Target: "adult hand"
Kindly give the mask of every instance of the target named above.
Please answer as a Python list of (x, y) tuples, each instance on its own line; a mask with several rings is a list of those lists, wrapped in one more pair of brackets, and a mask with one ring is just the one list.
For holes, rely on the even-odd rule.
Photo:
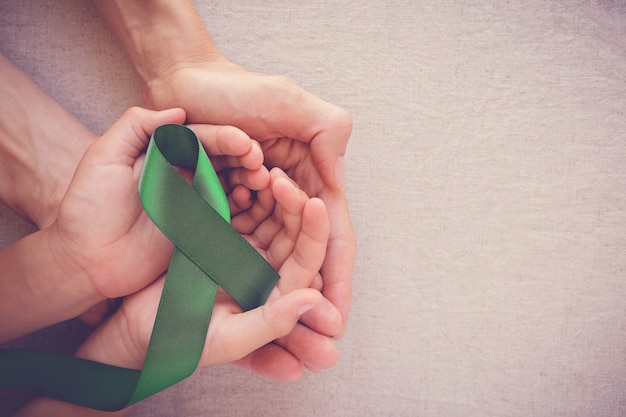
[[(145, 287), (165, 271), (173, 246), (153, 224), (144, 211), (138, 197), (137, 186), (144, 158), (143, 152), (154, 129), (159, 125), (167, 123), (182, 123), (185, 119), (184, 110), (178, 109), (156, 112), (138, 108), (133, 108), (127, 112), (100, 138), (89, 148), (80, 162), (66, 193), (61, 202), (57, 219), (49, 229), (51, 249), (66, 268), (68, 277), (86, 277), (94, 289), (103, 298), (115, 298), (132, 293)], [(216, 165), (220, 172), (227, 168), (231, 172), (227, 182), (249, 186), (268, 184), (269, 175), (263, 166), (261, 150), (245, 134), (234, 128), (218, 126), (197, 126), (196, 130), (203, 145), (209, 154), (230, 155), (217, 160)]]
[(345, 326), (351, 303), (351, 280), (356, 246), (345, 193), (345, 174), (344, 155), (352, 127), (350, 115), (344, 110), (324, 101), (300, 88), (285, 78), (249, 72), (219, 56), (208, 59), (171, 65), (146, 84), (143, 90), (145, 105), (157, 109), (177, 106), (186, 109), (188, 121), (217, 124), (228, 124), (238, 127), (261, 144), (267, 167), (281, 167), (309, 195), (321, 198), (327, 206), (331, 224), (327, 255), (321, 270), (323, 279), (323, 293), (341, 312)]

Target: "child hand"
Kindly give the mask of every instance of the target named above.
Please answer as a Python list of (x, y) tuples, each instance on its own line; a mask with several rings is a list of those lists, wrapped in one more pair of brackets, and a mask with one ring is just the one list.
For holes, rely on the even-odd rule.
[[(76, 281), (76, 288), (88, 287), (102, 300), (124, 296), (144, 288), (165, 271), (173, 246), (152, 223), (145, 213), (137, 195), (137, 186), (144, 158), (143, 152), (154, 129), (159, 125), (167, 123), (183, 123), (186, 114), (180, 109), (157, 112), (134, 108), (125, 113), (113, 126), (86, 151), (60, 205), (58, 217), (48, 231), (51, 250), (70, 278)], [(216, 169), (229, 193), (238, 185), (250, 188), (267, 187), (269, 177), (259, 145), (238, 129), (226, 126), (194, 125), (194, 129), (208, 153), (215, 156)], [(104, 311), (101, 310), (87, 320), (96, 323)]]

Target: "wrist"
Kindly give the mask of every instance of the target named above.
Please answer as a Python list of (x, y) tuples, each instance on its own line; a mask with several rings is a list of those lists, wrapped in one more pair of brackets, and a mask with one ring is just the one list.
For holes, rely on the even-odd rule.
[(164, 76), (167, 72), (181, 65), (222, 60), (222, 55), (214, 43), (190, 0), (173, 2), (165, 0), (139, 1), (114, 0), (104, 2), (95, 0), (93, 4), (107, 25), (113, 33), (132, 66), (142, 93), (147, 94), (153, 82)]
[(74, 318), (103, 299), (85, 279), (84, 275), (76, 274), (72, 267), (64, 263), (55, 246), (51, 230), (46, 228), (29, 235), (0, 250), (0, 263), (3, 267), (0, 276), (0, 317), (3, 317), (4, 324), (0, 329), (0, 343), (11, 340), (56, 323)]
[(49, 271), (48, 276), (54, 277), (55, 281), (55, 286), (64, 297), (65, 308), (71, 312), (70, 317), (75, 317), (107, 298), (99, 292), (97, 288), (93, 285), (89, 272), (68, 254), (67, 250), (63, 245), (55, 222), (48, 227), (37, 232), (41, 236), (43, 252), (46, 252), (46, 263)]
[[(160, 73), (158, 77), (154, 78), (142, 88), (142, 101), (144, 107), (155, 110), (162, 110), (177, 107), (185, 108), (188, 123), (197, 123), (208, 122), (205, 117), (196, 117), (197, 107), (187, 105), (190, 101), (189, 97), (199, 96), (194, 92), (199, 91), (198, 79), (208, 84), (220, 85), (219, 74), (231, 74), (246, 71), (241, 67), (223, 58), (195, 62), (190, 60), (177, 62)], [(205, 95), (202, 100), (208, 99)]]
[(45, 228), (51, 225), (57, 217), (60, 204), (74, 175), (77, 166), (88, 147), (97, 139), (96, 135), (75, 119), (68, 112), (65, 126), (58, 126), (58, 132), (50, 130), (49, 124), (47, 132), (50, 137), (60, 137), (65, 138), (65, 142), (53, 144), (55, 148), (50, 150), (53, 154), (47, 157), (38, 168), (38, 179), (42, 193), (31, 197), (34, 205), (30, 216), (32, 221), (40, 228)]
[(130, 334), (130, 330), (136, 327), (122, 305), (109, 319), (100, 325), (78, 349), (75, 353), (75, 356), (110, 365), (131, 369), (141, 369), (148, 346), (138, 345), (133, 334)]
[(22, 217), (42, 228), (48, 226), (55, 218), (59, 203), (81, 157), (95, 136), (71, 114), (51, 98), (32, 80), (5, 58), (0, 55), (0, 91), (5, 99), (0, 104), (0, 135), (3, 139), (0, 143), (0, 174), (5, 180), (0, 183), (0, 200)]

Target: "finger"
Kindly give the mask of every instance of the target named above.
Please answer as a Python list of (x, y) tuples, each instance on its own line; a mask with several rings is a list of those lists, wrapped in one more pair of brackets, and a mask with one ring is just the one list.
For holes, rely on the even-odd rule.
[(320, 334), (303, 325), (297, 324), (287, 337), (280, 338), (276, 341), (280, 346), (290, 352), (302, 362), (306, 368), (313, 372), (320, 372), (321, 370), (331, 368), (337, 363), (338, 357), (338, 350), (333, 340), (329, 337)]
[(258, 143), (250, 138), (247, 134), (233, 126), (227, 126), (203, 124), (195, 124), (187, 126), (194, 131), (208, 154), (213, 157), (221, 157), (212, 159), (216, 165), (216, 170), (227, 167), (243, 167), (252, 170), (258, 170), (263, 164), (263, 153)]
[(338, 352), (335, 345), (329, 337), (341, 330), (341, 321), (339, 311), (327, 301), (325, 301), (303, 315), (300, 321), (307, 318), (307, 322), (316, 325), (319, 321), (320, 326), (314, 328), (298, 325), (286, 336), (253, 352), (235, 363), (237, 365), (273, 379), (284, 380), (294, 380), (301, 376), (303, 369), (303, 364), (308, 369), (315, 372), (332, 367), (336, 364), (338, 357)]
[(241, 359), (233, 362), (236, 365), (269, 378), (282, 381), (292, 381), (301, 377), (303, 373), (304, 369), (302, 362), (286, 350), (274, 343), (269, 343), (253, 352)]
[(323, 288), (323, 281), (322, 277), (320, 273), (317, 273), (312, 282), (310, 286), (310, 287), (319, 291), (322, 292)]
[(297, 184), (290, 179), (283, 171), (274, 167), (270, 173), (272, 180), (272, 194), (276, 200), (276, 204), (273, 214), (264, 221), (258, 224), (254, 232), (254, 238), (262, 248), (267, 248), (266, 259), (277, 270), (293, 250), (301, 225), (302, 211), (308, 199), (305, 193), (298, 188)]
[(310, 147), (311, 156), (325, 184), (332, 190), (344, 190), (346, 185), (346, 171), (344, 155), (351, 132), (352, 126), (349, 116), (344, 120), (340, 121), (338, 125), (333, 128), (329, 128), (322, 130), (311, 140)]
[(252, 191), (247, 188), (243, 186), (235, 186), (232, 190), (228, 197), (231, 214), (233, 218), (237, 216), (241, 213), (245, 211), (250, 209), (254, 203)]
[(270, 242), (262, 242), (252, 235), (259, 225), (271, 216), (275, 206), (275, 201), (271, 189), (268, 187), (257, 192), (255, 201), (249, 209), (232, 218), (231, 223), (236, 230), (243, 235), (247, 235), (249, 240), (257, 244), (255, 247), (267, 248)]
[(216, 170), (226, 189), (232, 189), (237, 186), (242, 185), (251, 190), (261, 190), (268, 187), (270, 180), (270, 176), (269, 172), (265, 166), (261, 165), (259, 169), (254, 170), (241, 168), (237, 169), (227, 168), (220, 171), (217, 168)]
[(330, 337), (335, 337), (343, 331), (343, 323), (340, 311), (328, 300), (324, 299), (325, 300), (311, 310), (306, 313), (300, 318), (300, 322), (304, 324), (313, 331), (318, 334)]
[(209, 326), (209, 332), (205, 346), (207, 346), (199, 362), (203, 365), (208, 365), (231, 362), (240, 359), (259, 348), (280, 337), (287, 335), (294, 327), (302, 315), (323, 301), (323, 296), (317, 291), (310, 289), (303, 289), (291, 293), (255, 309), (247, 312), (236, 314), (232, 312), (214, 311), (214, 320), (220, 320), (219, 326)]
[[(309, 199), (304, 192), (299, 189), (296, 184), (289, 180), (281, 170), (273, 169), (271, 174), (273, 178), (272, 183), (272, 191), (276, 199), (276, 206), (272, 217), (262, 224), (256, 229), (255, 233), (262, 241), (269, 242), (269, 246), (266, 255), (268, 261), (276, 268), (280, 267), (292, 252), (301, 229), (303, 211), (306, 204)], [(277, 172), (281, 174), (276, 176)]]
[(78, 316), (79, 320), (88, 326), (95, 327), (100, 324), (110, 311), (110, 299), (107, 299), (100, 302)]
[(267, 169), (263, 164), (263, 153), (258, 142), (251, 139), (242, 131), (232, 126), (226, 126), (203, 124), (197, 124), (187, 126), (195, 132), (207, 153), (211, 156), (211, 161), (223, 184), (226, 189), (232, 189), (238, 185), (243, 185), (254, 190), (259, 190), (266, 187), (269, 182), (269, 175)]
[(270, 174), (272, 178), (272, 190), (278, 204), (276, 212), (278, 220), (285, 226), (286, 232), (293, 237), (297, 236), (301, 226), (302, 214), (303, 209), (309, 198), (298, 186), (295, 182), (290, 179), (283, 171), (277, 168), (273, 168)]
[(327, 252), (321, 271), (324, 283), (323, 290), (324, 296), (338, 308), (342, 315), (344, 332), (351, 306), (352, 292), (352, 274), (356, 251), (356, 245), (354, 233), (348, 210), (346, 198), (343, 192), (335, 191), (321, 195), (328, 211), (330, 222), (330, 233)]
[(280, 267), (279, 274), (286, 279), (281, 279), (277, 286), (282, 295), (295, 289), (308, 287), (312, 284), (324, 261), (326, 252), (329, 233), (329, 221), (324, 203), (319, 199), (315, 198), (309, 200), (303, 209), (301, 230), (297, 238), (293, 251)]
[(97, 153), (104, 163), (123, 163), (132, 165), (135, 160), (145, 149), (154, 129), (162, 124), (173, 123), (183, 123), (185, 119), (185, 114), (184, 110), (178, 108), (161, 111), (153, 111), (137, 107), (133, 107), (126, 111), (94, 145), (101, 149)]

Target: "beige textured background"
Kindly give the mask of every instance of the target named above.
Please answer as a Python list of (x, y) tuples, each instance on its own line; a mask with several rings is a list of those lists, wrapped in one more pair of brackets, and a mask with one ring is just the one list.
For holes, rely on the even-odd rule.
[[(340, 343), (341, 361), (334, 369), (288, 384), (269, 381), (230, 366), (202, 369), (187, 381), (142, 403), (131, 416), (525, 416), (626, 416), (626, 4), (620, 0), (522, 1), (372, 1), (206, 0), (196, 5), (226, 57), (252, 70), (286, 75), (307, 89), (352, 111), (355, 127), (348, 151), (349, 197), (358, 240), (353, 311), (347, 335)], [(129, 106), (140, 102), (128, 66), (95, 13), (81, 0), (0, 2), (0, 50), (92, 129), (101, 133)], [(20, 342), (58, 349), (72, 349), (65, 333), (78, 340), (85, 329), (72, 323)], [(4, 245), (32, 229), (3, 210), (0, 215), (0, 240)]]

